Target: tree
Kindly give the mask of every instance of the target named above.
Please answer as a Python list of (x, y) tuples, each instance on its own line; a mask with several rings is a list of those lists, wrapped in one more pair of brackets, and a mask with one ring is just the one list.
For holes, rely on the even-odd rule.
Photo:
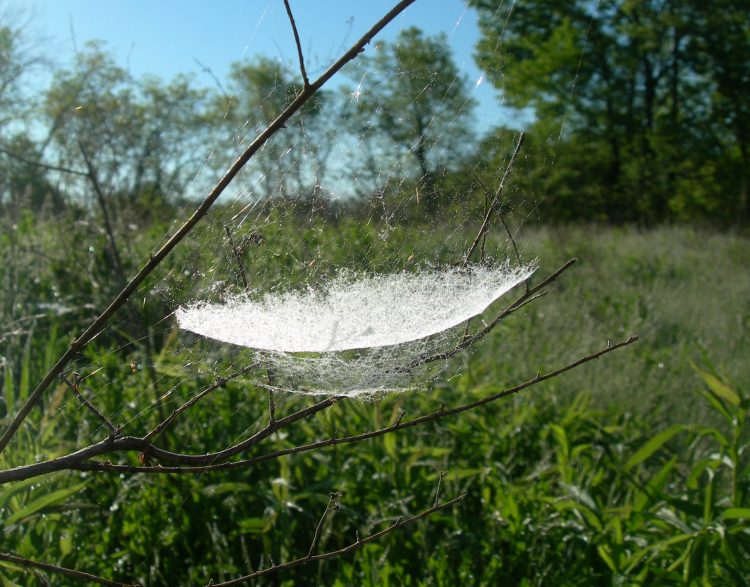
[(375, 57), (364, 58), (352, 75), (360, 84), (352, 93), (355, 107), (359, 110), (359, 120), (364, 123), (359, 133), (386, 137), (389, 146), (382, 149), (395, 148), (401, 156), (408, 155), (417, 169), (426, 207), (432, 213), (438, 206), (437, 180), (442, 170), (456, 168), (472, 139), (471, 116), (475, 102), (466, 89), (466, 80), (460, 73), (452, 58), (445, 35), (427, 36), (418, 28), (412, 27), (401, 32), (394, 43), (379, 42)]
[(204, 156), (204, 121), (202, 107), (207, 91), (193, 88), (188, 77), (180, 76), (166, 84), (155, 78), (137, 80), (116, 64), (99, 43), (90, 43), (78, 54), (73, 69), (57, 71), (45, 97), (44, 106), (52, 155), (59, 166), (78, 171), (82, 174), (68, 174), (66, 184), (80, 197), (87, 193), (95, 194), (102, 208), (115, 205), (115, 199), (124, 207), (134, 207), (145, 213), (164, 201), (174, 200), (183, 196), (191, 176), (190, 172)]
[[(330, 107), (332, 96), (327, 90), (317, 93), (273, 140), (269, 142), (252, 164), (256, 172), (254, 184), (256, 196), (267, 199), (276, 197), (313, 198), (320, 190), (328, 171), (328, 158), (332, 149), (335, 130), (324, 110)], [(235, 143), (243, 144), (247, 134), (259, 132), (268, 125), (290, 104), (303, 88), (301, 80), (297, 82), (284, 63), (265, 57), (259, 57), (250, 62), (236, 62), (231, 65), (228, 87), (229, 93), (216, 99), (215, 109), (223, 113), (222, 119), (235, 137)]]
[[(699, 4), (662, 0), (621, 0), (604, 4), (543, 0), (514, 4), (508, 19), (497, 17), (503, 3), (496, 0), (470, 0), (470, 4), (478, 9), (482, 34), (475, 56), (510, 106), (532, 108), (536, 116), (534, 130), (541, 140), (549, 136), (558, 147), (555, 159), (557, 169), (549, 170), (551, 210), (554, 214), (574, 207), (572, 216), (627, 221), (659, 221), (678, 217), (685, 202), (692, 202), (705, 213), (720, 215), (717, 203), (726, 199), (727, 183), (716, 176), (707, 177), (708, 170), (725, 160), (727, 152), (717, 146), (716, 137), (728, 130), (716, 98), (718, 64), (730, 62), (728, 47), (740, 47), (740, 41), (730, 41), (725, 26), (700, 17), (701, 12), (716, 12), (715, 8), (698, 8)], [(723, 53), (712, 59), (711, 69), (701, 65), (709, 53), (696, 42), (713, 34), (725, 39)], [(736, 92), (730, 109), (735, 113), (748, 98)], [(586, 198), (577, 198), (583, 185), (590, 192)], [(738, 89), (745, 82), (733, 81)]]
[[(28, 122), (31, 110), (28, 105), (31, 101), (27, 94), (25, 81), (29, 74), (43, 65), (43, 60), (32, 43), (19, 16), (2, 13), (0, 17), (0, 211), (5, 203), (12, 208), (29, 207), (39, 210), (45, 202), (50, 202), (55, 209), (60, 209), (60, 195), (46, 180), (43, 173), (35, 164), (38, 157), (35, 144), (29, 136)], [(21, 157), (12, 157), (16, 153)]]

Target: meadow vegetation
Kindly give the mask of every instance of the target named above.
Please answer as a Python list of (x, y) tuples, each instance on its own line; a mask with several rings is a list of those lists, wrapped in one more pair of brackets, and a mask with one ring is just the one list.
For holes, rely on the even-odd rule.
[[(15, 468), (44, 462), (108, 437), (101, 418), (74, 397), (79, 392), (130, 435), (144, 435), (200, 389), (215, 386), (202, 402), (160, 432), (163, 447), (202, 455), (261, 431), (275, 409), (280, 417), (312, 403), (302, 394), (269, 394), (248, 376), (216, 381), (225, 363), (243, 364), (245, 350), (218, 349), (177, 331), (171, 314), (182, 303), (250, 290), (255, 293), (318, 285), (338, 270), (377, 273), (457, 265), (477, 233), (477, 219), (491, 219), (485, 246), (493, 263), (519, 257), (540, 267), (532, 283), (575, 256), (577, 264), (553, 283), (548, 294), (513, 313), (475, 347), (451, 357), (442, 373), (415, 391), (389, 394), (372, 402), (345, 399), (267, 438), (266, 452), (382, 428), (410, 417), (478, 399), (550, 371), (636, 333), (642, 338), (633, 345), (513, 396), (460, 414), (348, 445), (329, 446), (223, 471), (164, 474), (70, 470), (0, 484), (0, 585), (66, 584), (61, 576), (14, 561), (13, 556), (145, 585), (191, 585), (227, 580), (307, 554), (314, 535), (319, 552), (339, 549), (434, 504), (465, 493), (463, 500), (345, 556), (308, 564), (257, 581), (264, 585), (750, 585), (750, 360), (750, 238), (748, 234), (748, 14), (743, 2), (612, 2), (527, 1), (506, 15), (499, 0), (469, 0), (480, 18), (477, 61), (511, 107), (534, 114), (525, 134), (506, 127), (477, 131), (468, 83), (454, 64), (445, 37), (408, 28), (342, 70), (347, 83), (316, 93), (269, 141), (190, 235), (163, 259), (102, 331), (75, 354), (0, 455), (0, 476)], [(5, 19), (0, 28), (0, 433), (60, 356), (180, 225), (242, 147), (311, 88), (301, 68), (260, 56), (233, 64), (222, 91), (198, 86), (191, 77), (136, 79), (96, 42), (85, 44), (33, 100), (26, 76), (45, 61), (29, 48), (21, 28)], [(132, 466), (155, 463), (133, 451), (111, 458)], [(527, 139), (514, 168), (510, 152)], [(513, 166), (505, 192), (497, 187)]]
[[(341, 492), (341, 508), (326, 527), (321, 543), (329, 550), (434, 500), (438, 476), (445, 471), (440, 491), (446, 497), (468, 492), (462, 504), (345, 557), (281, 576), (278, 584), (493, 584), (502, 580), (522, 584), (673, 583), (743, 585), (750, 565), (750, 471), (747, 460), (748, 363), (745, 358), (750, 313), (747, 236), (678, 227), (650, 229), (579, 227), (528, 227), (518, 241), (523, 255), (548, 268), (573, 255), (581, 261), (554, 286), (552, 293), (506, 321), (476, 352), (453, 358), (449, 377), (424, 391), (393, 395), (373, 403), (346, 400), (272, 441), (278, 449), (336, 433), (364, 431), (394, 421), (402, 409), (413, 415), (505, 388), (598, 347), (611, 334), (641, 333), (637, 345), (518, 396), (451, 419), (350, 446), (333, 447), (235, 471), (189, 476), (126, 476), (70, 472), (4, 486), (2, 495), (4, 545), (18, 554), (114, 578), (133, 578), (145, 584), (201, 584), (208, 577), (229, 579), (261, 564), (261, 554), (279, 562), (305, 551), (330, 492)], [(105, 236), (78, 222), (74, 231), (26, 213), (2, 232), (2, 256), (11, 278), (4, 283), (4, 300), (13, 298), (34, 316), (4, 333), (4, 409), (10, 413), (103, 300), (106, 275), (98, 279)], [(116, 332), (89, 345), (80, 366), (95, 373), (98, 409), (145, 432), (159, 414), (141, 411), (150, 382), (138, 343), (118, 351), (127, 332)], [(267, 417), (264, 391), (237, 380), (167, 432), (167, 439), (202, 453), (246, 433)], [(6, 467), (63, 454), (99, 433), (100, 423), (71, 398), (61, 382), (6, 455)], [(377, 236), (377, 227), (343, 219), (306, 228), (315, 246), (327, 246), (334, 261), (375, 269), (383, 259), (361, 254)], [(154, 334), (160, 389), (176, 386), (165, 410), (213, 379), (210, 373), (183, 378), (184, 357), (169, 326)], [(274, 254), (265, 259), (255, 249), (246, 256), (249, 272), (275, 260), (282, 268), (288, 261)], [(5, 563), (6, 584), (31, 584), (35, 580)], [(154, 238), (145, 230), (130, 240), (137, 259)], [(278, 399), (280, 413), (305, 404), (307, 398), (289, 395)], [(157, 296), (144, 311), (160, 317), (168, 311)], [(402, 245), (407, 259), (416, 240), (404, 229)], [(188, 257), (204, 247), (196, 241), (176, 254)], [(221, 208), (210, 222), (221, 222)]]

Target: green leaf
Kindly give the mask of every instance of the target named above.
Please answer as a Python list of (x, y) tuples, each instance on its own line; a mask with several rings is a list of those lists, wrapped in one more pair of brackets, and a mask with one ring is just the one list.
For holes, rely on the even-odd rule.
[(0, 508), (5, 507), (7, 502), (13, 494), (26, 488), (38, 482), (38, 479), (32, 478), (14, 483), (0, 491)]
[(721, 515), (722, 519), (729, 520), (750, 520), (750, 508), (727, 508)]
[(740, 396), (732, 389), (712, 374), (706, 372), (699, 369), (696, 369), (698, 373), (714, 394), (735, 406), (739, 406), (741, 402)]
[(265, 519), (261, 518), (247, 518), (239, 521), (239, 529), (241, 533), (261, 534), (267, 531), (267, 523)]
[(672, 470), (673, 470), (679, 459), (675, 456), (666, 463), (648, 482), (645, 491), (638, 492), (634, 500), (635, 511), (643, 511), (650, 502), (652, 497), (658, 500), (658, 495), (666, 483)]
[(253, 486), (245, 483), (235, 482), (223, 483), (210, 485), (203, 488), (202, 493), (209, 498), (227, 493), (235, 493), (252, 490)]
[(617, 568), (606, 546), (601, 545), (596, 548), (600, 556), (604, 561), (611, 571), (616, 572)]
[(674, 425), (657, 434), (641, 446), (628, 460), (625, 464), (625, 467), (628, 471), (650, 457), (666, 443), (676, 435), (686, 429), (683, 425)]
[(38, 498), (16, 512), (5, 520), (5, 525), (9, 526), (15, 523), (23, 520), (46, 508), (62, 502), (72, 495), (80, 491), (87, 485), (88, 481), (85, 481), (75, 486), (58, 490)]

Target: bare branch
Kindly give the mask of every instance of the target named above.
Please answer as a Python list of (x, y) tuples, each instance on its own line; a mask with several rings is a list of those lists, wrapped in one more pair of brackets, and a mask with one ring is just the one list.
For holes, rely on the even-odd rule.
[[(259, 463), (277, 459), (283, 456), (316, 450), (324, 447), (355, 443), (458, 414), (518, 393), (528, 388), (561, 375), (566, 372), (614, 351), (639, 341), (639, 336), (631, 336), (626, 340), (607, 347), (545, 374), (538, 374), (533, 378), (515, 386), (490, 395), (476, 401), (448, 409), (443, 406), (436, 411), (405, 422), (400, 419), (393, 425), (364, 433), (342, 437), (334, 437), (304, 445), (283, 449), (255, 457), (238, 461), (186, 467), (174, 466), (144, 466), (116, 465), (109, 463), (100, 463), (72, 462), (61, 468), (85, 471), (96, 471), (122, 473), (142, 473), (165, 474), (184, 473), (193, 474), (230, 469), (250, 467)], [(0, 472), (0, 483), (6, 481), (4, 472)], [(116, 441), (124, 446), (126, 438)]]
[(187, 220), (144, 265), (103, 312), (78, 338), (73, 340), (68, 349), (40, 382), (11, 421), (0, 438), (0, 453), (4, 450), (32, 409), (38, 402), (51, 383), (75, 356), (101, 331), (111, 318), (126, 302), (139, 286), (163, 260), (192, 230), (245, 165), (275, 133), (284, 127), (286, 122), (327, 82), (348, 63), (354, 59), (376, 35), (415, 0), (401, 0), (337, 61), (314, 82), (303, 89), (300, 93), (274, 121), (266, 127), (239, 157)]
[[(508, 225), (500, 207), (497, 212), (503, 226), (510, 240), (515, 253), (517, 262), (520, 264), (522, 263), (520, 253), (513, 235)], [(492, 195), (484, 182), (477, 174), (473, 173), (473, 176), (485, 192), (487, 199), (492, 198)], [(482, 239), (482, 253), (481, 257), (483, 258), (484, 254), (484, 239), (486, 236), (486, 231)]]
[(299, 64), (305, 88), (309, 87), (310, 83), (306, 72), (303, 53), (295, 20), (290, 5), (289, 0), (284, 0), (286, 11), (292, 28), (298, 55)]
[(34, 561), (9, 553), (0, 553), (0, 560), (24, 567), (38, 569), (66, 576), (72, 578), (99, 584), (111, 587), (141, 587), (136, 584), (129, 584), (113, 581), (94, 575), (88, 573), (46, 563)]
[(399, 519), (394, 523), (382, 530), (354, 542), (343, 548), (316, 555), (310, 555), (290, 561), (286, 563), (265, 568), (254, 573), (225, 582), (217, 583), (208, 583), (213, 587), (227, 587), (241, 584), (260, 577), (283, 571), (312, 562), (326, 560), (339, 557), (359, 549), (365, 545), (378, 540), (402, 527), (427, 517), (434, 513), (451, 507), (461, 501), (467, 494), (463, 494), (442, 504), (436, 505), (413, 516)]
[[(246, 440), (218, 452), (201, 455), (189, 455), (167, 451), (155, 446), (148, 437), (121, 436), (117, 438), (111, 436), (104, 440), (64, 456), (42, 462), (22, 466), (0, 472), (0, 484), (21, 480), (46, 474), (57, 471), (70, 469), (79, 470), (82, 464), (94, 457), (121, 452), (138, 451), (157, 460), (196, 465), (208, 465), (217, 463), (242, 452), (261, 442), (275, 432), (310, 416), (335, 404), (342, 398), (334, 396), (311, 405), (279, 420), (274, 421)], [(106, 467), (117, 466), (110, 463), (98, 463)], [(205, 397), (205, 389), (201, 397)], [(153, 430), (149, 435), (153, 436)]]
[(486, 212), (484, 220), (477, 235), (474, 240), (465, 257), (462, 266), (466, 266), (472, 254), (476, 248), (479, 242), (488, 229), (491, 217), (499, 201), (516, 160), (524, 141), (525, 134), (521, 131), (517, 144), (501, 181), (498, 187), (493, 200)]

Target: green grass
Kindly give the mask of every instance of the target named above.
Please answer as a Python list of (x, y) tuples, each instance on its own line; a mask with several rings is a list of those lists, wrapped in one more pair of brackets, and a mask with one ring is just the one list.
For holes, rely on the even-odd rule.
[[(260, 584), (309, 585), (516, 585), (683, 584), (744, 585), (750, 575), (750, 472), (747, 453), (750, 365), (746, 358), (750, 312), (750, 242), (742, 235), (723, 235), (682, 227), (649, 230), (578, 227), (526, 229), (518, 241), (527, 259), (538, 258), (541, 276), (575, 255), (580, 262), (551, 287), (549, 294), (508, 319), (475, 352), (454, 358), (447, 378), (424, 392), (393, 395), (371, 404), (348, 400), (272, 439), (270, 450), (393, 423), (402, 408), (411, 416), (476, 399), (636, 333), (641, 342), (511, 399), (455, 417), (366, 442), (287, 457), (249, 469), (190, 477), (126, 477), (65, 473), (0, 488), (2, 548), (27, 557), (147, 585), (200, 584), (249, 572), (270, 555), (276, 563), (305, 554), (330, 491), (340, 491), (342, 509), (324, 526), (320, 549), (335, 549), (432, 504), (440, 471), (448, 472), (440, 490), (444, 499), (468, 491), (464, 502), (349, 556), (297, 570)], [(248, 271), (260, 283), (274, 283), (281, 272), (298, 280), (336, 264), (368, 270), (404, 266), (428, 252), (445, 263), (466, 246), (467, 234), (425, 230), (393, 232), (383, 241), (378, 228), (344, 220), (295, 232), (271, 223), (262, 230), (269, 244), (247, 252)], [(58, 299), (68, 305), (102, 307), (110, 292), (101, 236), (22, 227), (0, 239), (0, 253), (16, 274), (15, 303), (3, 305), (3, 320), (14, 320), (43, 300)], [(84, 376), (99, 369), (90, 384), (98, 408), (128, 425), (127, 433), (142, 433), (156, 422), (149, 370), (129, 367), (145, 364), (143, 343), (118, 348), (135, 334), (133, 325), (121, 316), (106, 337), (100, 337), (76, 364)], [(267, 416), (264, 391), (235, 381), (176, 424), (164, 439), (170, 447), (187, 446), (195, 454), (228, 444), (262, 426)], [(2, 462), (5, 467), (56, 456), (103, 436), (98, 424), (58, 384), (18, 435)], [(87, 317), (85, 311), (38, 318), (4, 339), (4, 400), (16, 406)], [(216, 278), (231, 279), (231, 264), (215, 260), (222, 250), (211, 227), (183, 246), (152, 282), (161, 293), (139, 297), (139, 307), (153, 326), (181, 299), (192, 299)], [(183, 370), (185, 357), (198, 362), (208, 359), (163, 327), (153, 331), (160, 391), (174, 387), (165, 410), (212, 380), (212, 371)], [(36, 585), (34, 576), (0, 562), (2, 585)], [(142, 234), (132, 239), (133, 259), (141, 258), (155, 241)], [(310, 402), (306, 397), (280, 397), (279, 415)], [(310, 259), (327, 259), (329, 265), (309, 266)], [(183, 273), (186, 267), (200, 268), (204, 275)]]

